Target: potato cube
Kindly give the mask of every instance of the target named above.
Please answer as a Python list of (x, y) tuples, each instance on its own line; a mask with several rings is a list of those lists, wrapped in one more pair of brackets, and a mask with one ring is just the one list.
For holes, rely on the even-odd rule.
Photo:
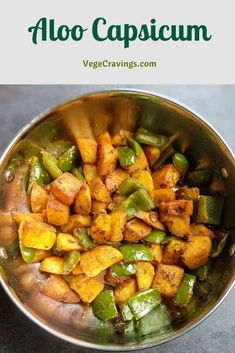
[(97, 169), (98, 173), (100, 176), (104, 176), (109, 174), (113, 172), (116, 168), (118, 156), (118, 151), (109, 143), (105, 142), (101, 144), (100, 143), (98, 150), (98, 154)]
[(152, 176), (155, 189), (162, 189), (160, 188), (169, 189), (174, 188), (180, 178), (180, 174), (175, 168), (173, 165), (174, 164), (167, 164), (153, 172)]
[(129, 175), (127, 172), (120, 168), (117, 168), (111, 173), (107, 175), (105, 179), (105, 183), (106, 187), (110, 193), (117, 191), (122, 181), (126, 180), (129, 176)]
[(91, 164), (95, 164), (97, 160), (97, 142), (93, 139), (89, 138), (85, 138), (79, 137), (76, 141), (78, 149), (79, 149), (81, 156), (83, 162), (86, 163)]
[(162, 297), (173, 298), (176, 294), (178, 288), (180, 284), (184, 274), (184, 270), (182, 268), (172, 265), (159, 264), (157, 268), (155, 277), (153, 281), (152, 287), (158, 289)]
[(58, 226), (60, 226), (68, 223), (70, 210), (69, 207), (56, 198), (53, 194), (50, 194), (47, 205), (47, 209), (46, 212), (48, 223)]
[(44, 272), (47, 272), (55, 274), (62, 275), (64, 274), (64, 258), (56, 256), (52, 256), (45, 258), (41, 263), (39, 269)]
[(156, 161), (157, 161), (160, 156), (161, 152), (159, 148), (155, 146), (145, 145), (144, 147), (144, 151), (147, 158), (150, 166), (152, 167)]
[(147, 236), (151, 231), (151, 226), (150, 228), (147, 224), (140, 220), (135, 218), (130, 221), (126, 223), (124, 230), (124, 240), (128, 241), (129, 242), (137, 242)]
[(188, 242), (186, 244), (185, 250), (183, 254), (183, 260), (185, 264), (190, 270), (194, 270), (202, 266), (207, 262), (211, 252), (212, 244), (211, 240), (208, 236), (202, 235), (195, 236), (191, 236), (188, 238)]
[(43, 284), (40, 291), (52, 299), (66, 303), (75, 304), (77, 304), (80, 300), (79, 296), (72, 290), (70, 289), (68, 284), (67, 283), (61, 276), (55, 275), (50, 275), (50, 276)]
[(20, 222), (25, 220), (30, 221), (32, 218), (32, 220), (36, 220), (42, 222), (44, 221), (43, 216), (41, 213), (32, 213), (20, 211), (12, 211), (12, 217), (14, 221), (18, 224), (22, 223)]
[(146, 290), (150, 288), (155, 274), (154, 268), (150, 263), (146, 262), (137, 262), (137, 271), (136, 275), (138, 287), (138, 290)]
[(199, 188), (195, 187), (189, 188), (185, 187), (176, 191), (176, 199), (196, 200), (199, 198), (200, 191)]
[(19, 228), (18, 233), (19, 231), (19, 236), (24, 246), (43, 250), (50, 250), (54, 244), (56, 240), (56, 229), (53, 227), (45, 223), (31, 219), (32, 220), (26, 220), (21, 222)]
[(169, 231), (174, 235), (179, 237), (183, 237), (188, 234), (190, 225), (190, 217), (188, 216), (179, 216), (169, 215), (164, 213), (160, 213), (160, 217), (161, 221), (165, 224)]
[(163, 253), (162, 262), (166, 264), (173, 265), (181, 265), (182, 261), (182, 255), (184, 252), (186, 244), (184, 241), (177, 239), (174, 239), (170, 240), (164, 249)]
[(83, 164), (83, 171), (85, 179), (88, 184), (89, 186), (91, 182), (97, 175), (97, 170), (96, 165), (88, 164)]
[(75, 228), (86, 228), (90, 226), (90, 216), (83, 216), (79, 214), (77, 214), (69, 217), (68, 221), (69, 222), (62, 226), (61, 225), (61, 229), (63, 233), (67, 233), (72, 234)]
[(136, 160), (134, 164), (126, 168), (125, 169), (131, 174), (140, 170), (147, 170), (149, 169), (149, 165), (146, 157), (144, 153), (145, 152), (141, 153), (136, 157)]
[(92, 224), (91, 225), (89, 232), (90, 235), (96, 243), (100, 244), (104, 244), (109, 240), (111, 233), (111, 216), (104, 212), (105, 213), (100, 213), (100, 214), (96, 216)]
[(104, 288), (104, 284), (101, 282), (93, 278), (89, 278), (85, 281), (81, 283), (78, 286), (76, 283), (76, 277), (73, 277), (70, 283), (70, 287), (78, 293), (81, 299), (84, 303), (91, 303), (103, 289)]
[(162, 202), (167, 202), (174, 201), (175, 199), (175, 194), (173, 190), (169, 189), (156, 189), (152, 191), (151, 194), (152, 197), (156, 206), (157, 206)]
[(117, 147), (125, 145), (127, 145), (127, 139), (132, 137), (133, 135), (132, 133), (126, 130), (119, 130), (112, 138), (112, 142), (113, 146)]
[(157, 212), (149, 211), (151, 212), (139, 211), (135, 213), (135, 215), (137, 218), (142, 220), (147, 224), (155, 229), (160, 230), (165, 230), (165, 228), (162, 222), (158, 219), (158, 215)]
[(96, 177), (91, 181), (90, 186), (91, 194), (94, 199), (102, 202), (107, 203), (111, 201), (110, 195), (108, 190), (100, 178), (101, 177)]
[(37, 212), (39, 213), (46, 209), (49, 196), (49, 194), (40, 186), (36, 183), (34, 183), (32, 188), (30, 200), (31, 202), (31, 206), (32, 212), (37, 213)]
[(100, 201), (94, 200), (92, 200), (92, 213), (93, 215), (97, 215), (101, 213), (105, 212), (108, 204)]
[(188, 234), (188, 235), (192, 236), (197, 235), (202, 235), (207, 236), (212, 239), (215, 237), (214, 232), (205, 226), (206, 225), (200, 224), (191, 224), (190, 227)]
[(125, 212), (120, 210), (116, 210), (111, 213), (111, 228), (110, 241), (117, 242), (118, 242), (122, 241), (123, 237), (123, 233), (127, 217)]
[(80, 189), (82, 185), (82, 182), (76, 178), (76, 177), (71, 174), (66, 172), (61, 175), (51, 183), (49, 188), (52, 194), (58, 199), (65, 204), (69, 206), (72, 204)]
[(111, 266), (115, 263), (121, 260), (122, 260), (123, 256), (120, 251), (116, 249), (111, 246), (105, 245), (96, 247), (95, 248), (81, 254), (80, 263), (81, 267), (86, 275), (90, 277), (94, 277), (96, 276), (104, 270)]
[(84, 272), (80, 264), (81, 263), (77, 263), (77, 264), (72, 270), (72, 274), (75, 275), (80, 275), (84, 273)]
[(115, 299), (115, 302), (119, 305), (126, 303), (130, 297), (132, 297), (137, 291), (137, 284), (135, 279), (133, 277), (122, 283), (119, 284), (115, 289), (114, 295)]
[(170, 215), (181, 216), (191, 216), (193, 212), (193, 202), (190, 200), (179, 199), (179, 200), (168, 202), (162, 202), (159, 206), (159, 208), (160, 212), (165, 213)]
[(145, 170), (140, 170), (138, 171), (137, 171), (132, 174), (132, 178), (136, 179), (137, 180), (150, 192), (152, 192), (154, 188), (153, 181), (152, 177), (149, 171)]
[(153, 254), (154, 258), (153, 262), (151, 262), (155, 265), (156, 265), (162, 262), (162, 258), (163, 254), (162, 248), (160, 244), (152, 244), (151, 243), (150, 248)]
[(57, 237), (56, 246), (57, 250), (60, 251), (66, 251), (79, 250), (83, 249), (81, 247), (78, 243), (76, 237), (75, 237), (70, 234), (63, 233), (59, 233)]
[(98, 145), (98, 146), (104, 143), (107, 143), (112, 145), (112, 139), (108, 131), (106, 131), (102, 133), (97, 136), (96, 141)]
[(84, 216), (89, 215), (91, 212), (92, 202), (91, 198), (91, 194), (89, 186), (85, 183), (84, 183), (81, 188), (75, 200), (75, 206), (74, 208), (75, 212), (80, 214)]

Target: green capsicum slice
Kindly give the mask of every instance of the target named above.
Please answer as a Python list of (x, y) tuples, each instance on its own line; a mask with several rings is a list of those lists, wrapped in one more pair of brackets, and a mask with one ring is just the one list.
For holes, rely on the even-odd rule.
[(46, 151), (42, 151), (42, 156), (43, 164), (45, 168), (53, 179), (55, 179), (60, 176), (63, 172), (62, 171), (58, 166), (57, 164), (57, 160), (51, 155), (47, 152)]
[(85, 251), (92, 248), (96, 246), (92, 239), (88, 234), (88, 230), (84, 228), (75, 228), (74, 233), (74, 235), (77, 239), (79, 244)]
[(112, 274), (113, 277), (117, 277), (117, 278), (121, 277), (135, 274), (137, 270), (136, 265), (131, 263), (125, 263), (123, 264), (115, 264), (111, 266), (111, 270)]
[(161, 244), (164, 239), (166, 235), (167, 234), (163, 231), (157, 230), (153, 230), (143, 239), (146, 241), (150, 243), (157, 244)]
[(21, 240), (19, 240), (19, 244), (21, 255), (23, 259), (26, 263), (29, 263), (34, 259), (35, 255), (35, 249), (26, 247), (22, 244)]
[(169, 234), (166, 234), (164, 238), (161, 240), (161, 244), (163, 244), (163, 245), (168, 243), (170, 240), (171, 240), (175, 238), (171, 235)]
[(154, 208), (155, 208), (155, 205), (151, 197), (148, 192), (144, 189), (139, 189), (132, 194), (125, 200), (121, 203), (120, 208), (127, 212), (129, 217), (130, 217), (134, 216), (135, 212), (140, 211), (149, 211)]
[(71, 171), (74, 166), (75, 168), (75, 164), (77, 157), (78, 159), (78, 151), (76, 145), (72, 146), (60, 157), (58, 162), (58, 166), (63, 172), (67, 172)]
[(72, 169), (72, 174), (78, 179), (82, 182), (85, 182), (85, 179), (82, 173), (82, 169), (81, 167), (77, 168), (76, 167)]
[(212, 173), (209, 171), (194, 171), (192, 172), (188, 172), (186, 175), (186, 180), (189, 186), (199, 187), (202, 186), (209, 185), (212, 179)]
[(134, 164), (136, 160), (136, 156), (134, 150), (130, 148), (127, 146), (122, 146), (118, 148), (118, 157), (120, 165), (124, 168)]
[(162, 164), (166, 162), (168, 158), (172, 156), (172, 155), (175, 151), (173, 147), (171, 145), (165, 149), (157, 160), (153, 165), (153, 169), (155, 170), (159, 168)]
[(97, 317), (103, 321), (106, 321), (115, 318), (118, 314), (117, 308), (115, 303), (113, 291), (111, 290), (104, 290), (96, 297), (92, 304), (92, 308), (93, 312)]
[(222, 252), (226, 244), (227, 239), (228, 237), (228, 233), (221, 233), (219, 238), (218, 236), (213, 242), (213, 247), (211, 257), (213, 258), (219, 256)]
[(175, 153), (173, 156), (172, 161), (173, 159), (173, 164), (175, 167), (179, 172), (182, 176), (183, 177), (184, 177), (188, 169), (189, 165), (187, 158), (181, 153)]
[(142, 188), (144, 188), (143, 184), (142, 184), (137, 180), (133, 178), (128, 178), (121, 182), (120, 186), (119, 187), (119, 194), (123, 196), (128, 196), (134, 192)]
[(136, 142), (142, 143), (148, 145), (155, 146), (161, 149), (163, 149), (166, 145), (168, 142), (168, 138), (166, 137), (167, 136), (154, 134), (147, 130), (142, 128), (139, 128), (136, 133), (135, 138), (138, 141)]
[(33, 185), (35, 182), (41, 186), (43, 186), (43, 181), (41, 173), (41, 170), (39, 165), (39, 161), (38, 157), (34, 156), (35, 157), (30, 158), (29, 162), (30, 164), (30, 171), (28, 183), (27, 190), (27, 195), (30, 195)]
[(120, 252), (123, 254), (124, 261), (130, 263), (130, 262), (141, 261), (152, 261), (153, 259), (153, 254), (150, 248), (142, 244), (124, 244), (119, 247)]
[(179, 287), (178, 288), (176, 295), (174, 299), (174, 304), (178, 306), (183, 307), (187, 305), (189, 301), (193, 294), (193, 290), (196, 280), (196, 276), (195, 276), (191, 274), (185, 273), (182, 281), (181, 282)]
[(208, 264), (205, 264), (205, 265), (193, 271), (191, 271), (192, 274), (197, 277), (200, 281), (204, 281), (207, 277), (209, 268), (208, 269)]
[(131, 138), (129, 138), (127, 139), (128, 145), (128, 146), (134, 150), (136, 156), (139, 156), (142, 152), (143, 154), (143, 150), (141, 146), (138, 142)]
[(217, 198), (210, 196), (201, 196), (203, 195), (199, 196), (198, 205), (197, 222), (200, 223), (206, 223), (215, 225), (219, 225), (223, 207), (223, 204), (224, 200), (219, 198)]
[(153, 309), (158, 305), (159, 305), (161, 301), (161, 297), (159, 291), (156, 289), (149, 289), (147, 290), (139, 291), (133, 296), (128, 300), (128, 305), (129, 305), (134, 316), (137, 321), (146, 315)]
[(131, 310), (128, 304), (127, 303), (123, 305), (121, 309), (121, 313), (124, 321), (131, 321), (133, 319), (133, 315)]
[(77, 264), (80, 259), (80, 252), (76, 250), (73, 250), (65, 254), (64, 270), (64, 273), (67, 274), (71, 272), (72, 270)]

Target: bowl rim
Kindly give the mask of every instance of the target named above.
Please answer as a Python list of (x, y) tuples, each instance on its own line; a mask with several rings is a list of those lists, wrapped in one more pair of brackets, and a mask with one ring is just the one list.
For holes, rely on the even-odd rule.
[[(140, 350), (153, 347), (158, 346), (171, 341), (187, 333), (205, 320), (216, 310), (229, 294), (235, 282), (235, 274), (227, 286), (224, 293), (203, 313), (202, 313), (196, 318), (194, 318), (192, 323), (185, 325), (170, 336), (160, 339), (156, 342), (128, 345), (114, 344), (99, 344), (86, 341), (70, 336), (50, 327), (32, 311), (26, 307), (10, 285), (0, 270), (0, 283), (8, 296), (23, 314), (27, 316), (32, 321), (42, 328), (56, 337), (73, 344), (81, 347), (106, 351), (125, 351)], [(164, 94), (149, 90), (129, 88), (121, 88), (97, 90), (75, 96), (47, 109), (46, 109), (31, 120), (18, 131), (15, 136), (7, 146), (1, 155), (0, 162), (0, 166), (2, 165), (8, 154), (16, 143), (25, 136), (28, 131), (34, 126), (45, 119), (56, 110), (68, 104), (87, 97), (93, 96), (97, 96), (105, 94), (122, 94), (126, 95), (130, 94), (139, 95), (146, 95), (147, 97), (160, 98), (191, 114), (203, 124), (212, 132), (216, 135), (222, 144), (227, 150), (235, 165), (235, 156), (228, 144), (210, 123), (198, 113), (194, 110), (190, 108), (185, 104), (180, 102), (176, 99), (170, 97)]]

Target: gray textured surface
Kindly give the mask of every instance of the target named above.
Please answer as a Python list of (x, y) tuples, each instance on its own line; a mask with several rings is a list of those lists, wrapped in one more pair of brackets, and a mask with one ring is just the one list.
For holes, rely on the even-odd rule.
[[(86, 92), (102, 89), (114, 88), (118, 86), (76, 86), (64, 85), (62, 86), (0, 86), (0, 150), (2, 151), (20, 128), (40, 112), (59, 103), (64, 100)], [(234, 137), (235, 123), (235, 86), (163, 86), (135, 86), (135, 88), (150, 90), (176, 99), (187, 105), (200, 114), (217, 129), (235, 152), (235, 141)], [(78, 352), (83, 353), (93, 352), (93, 351), (77, 347), (53, 337), (34, 324), (19, 311), (10, 301), (0, 287), (0, 353), (47, 353), (51, 352), (72, 353)], [(145, 350), (149, 353), (157, 352), (162, 353), (215, 353), (219, 352), (230, 353), (235, 352), (235, 287), (216, 312), (200, 325), (183, 336), (162, 346)], [(131, 85), (123, 87), (134, 88)]]

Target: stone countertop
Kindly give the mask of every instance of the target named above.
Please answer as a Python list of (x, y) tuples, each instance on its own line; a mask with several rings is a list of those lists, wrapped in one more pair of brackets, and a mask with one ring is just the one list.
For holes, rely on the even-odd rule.
[[(94, 90), (119, 88), (121, 86), (75, 85), (36, 85), (0, 86), (0, 149), (1, 153), (20, 128), (21, 128), (35, 116), (44, 110), (72, 97)], [(176, 99), (196, 111), (215, 127), (235, 152), (235, 141), (234, 137), (235, 125), (235, 86), (223, 86), (191, 85), (193, 86), (176, 85), (164, 86), (166, 85), (140, 86), (125, 85), (121, 88), (134, 88), (152, 91)], [(74, 346), (51, 335), (37, 326), (19, 311), (0, 287), (0, 353), (49, 353), (53, 352), (62, 353), (87, 353), (95, 351)], [(228, 353), (233, 353), (235, 349), (235, 288), (233, 288), (228, 296), (217, 310), (204, 322), (189, 332), (179, 338), (158, 347), (144, 350), (149, 353), (215, 353), (219, 352)]]

